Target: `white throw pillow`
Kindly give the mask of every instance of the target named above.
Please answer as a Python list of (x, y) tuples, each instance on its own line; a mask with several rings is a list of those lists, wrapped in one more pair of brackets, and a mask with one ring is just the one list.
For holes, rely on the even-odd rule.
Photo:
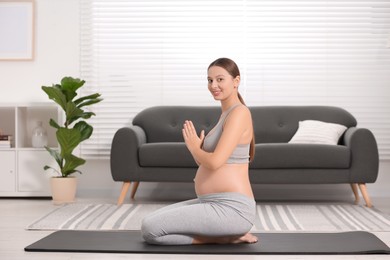
[(299, 126), (297, 131), (289, 142), (290, 143), (295, 143), (316, 144), (322, 144), (337, 145), (340, 137), (344, 133), (347, 128), (343, 125), (338, 124), (312, 120), (307, 120), (303, 121), (299, 121)]

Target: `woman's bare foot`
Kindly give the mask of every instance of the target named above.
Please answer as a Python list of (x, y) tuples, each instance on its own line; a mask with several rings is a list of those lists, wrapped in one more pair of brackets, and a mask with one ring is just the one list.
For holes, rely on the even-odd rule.
[(193, 243), (194, 244), (230, 244), (249, 243), (254, 243), (258, 242), (258, 238), (252, 234), (248, 233), (242, 236), (226, 237), (198, 237), (194, 238)]
[(238, 243), (254, 243), (258, 242), (258, 238), (252, 234), (250, 233), (248, 233), (232, 241), (231, 243), (237, 244)]

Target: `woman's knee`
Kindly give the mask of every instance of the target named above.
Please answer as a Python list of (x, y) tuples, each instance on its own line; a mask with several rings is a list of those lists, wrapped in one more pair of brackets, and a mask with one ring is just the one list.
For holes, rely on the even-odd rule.
[(142, 220), (141, 229), (141, 233), (144, 240), (148, 243), (155, 244), (158, 237), (158, 233), (156, 229), (157, 228), (156, 221), (153, 220), (156, 218), (150, 217), (146, 217)]
[(243, 235), (251, 231), (253, 224), (244, 219), (243, 218), (242, 221), (240, 221), (236, 220), (234, 225), (231, 225), (226, 231), (232, 235)]

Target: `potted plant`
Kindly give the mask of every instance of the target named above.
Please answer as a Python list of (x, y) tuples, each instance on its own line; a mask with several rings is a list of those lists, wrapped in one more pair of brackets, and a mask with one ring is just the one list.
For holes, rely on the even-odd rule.
[[(82, 142), (90, 138), (93, 132), (93, 127), (85, 121), (95, 115), (94, 113), (84, 110), (89, 106), (102, 101), (101, 94), (97, 93), (81, 97), (78, 97), (77, 90), (83, 86), (85, 81), (77, 78), (65, 77), (61, 80), (61, 84), (54, 84), (51, 86), (42, 86), (42, 90), (47, 94), (49, 98), (59, 105), (63, 111), (65, 119), (62, 125), (53, 119), (50, 119), (49, 125), (56, 129), (56, 138), (59, 145), (59, 150), (45, 146), (45, 148), (55, 160), (58, 166), (58, 169), (45, 165), (44, 170), (52, 169), (60, 175), (51, 178), (52, 194), (54, 203), (64, 203), (74, 201), (76, 190), (76, 179), (72, 175), (75, 173), (82, 173), (77, 169), (87, 161), (73, 154), (74, 149)], [(70, 187), (65, 185), (71, 185)]]

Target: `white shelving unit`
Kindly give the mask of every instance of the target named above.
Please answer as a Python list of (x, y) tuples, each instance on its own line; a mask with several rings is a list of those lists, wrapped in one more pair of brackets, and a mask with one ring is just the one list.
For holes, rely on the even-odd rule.
[(48, 147), (57, 148), (58, 146), (55, 136), (55, 129), (48, 124), (51, 117), (61, 124), (62, 113), (55, 104), (45, 103), (32, 103), (30, 104), (15, 105), (11, 104), (0, 104), (0, 129), (3, 135), (12, 135), (11, 148), (0, 148), (0, 197), (50, 196), (49, 178), (52, 176), (50, 171), (43, 171), (44, 165), (49, 165), (55, 167), (55, 161), (44, 148), (32, 148), (32, 131), (37, 126), (37, 122), (41, 120), (48, 135)]

